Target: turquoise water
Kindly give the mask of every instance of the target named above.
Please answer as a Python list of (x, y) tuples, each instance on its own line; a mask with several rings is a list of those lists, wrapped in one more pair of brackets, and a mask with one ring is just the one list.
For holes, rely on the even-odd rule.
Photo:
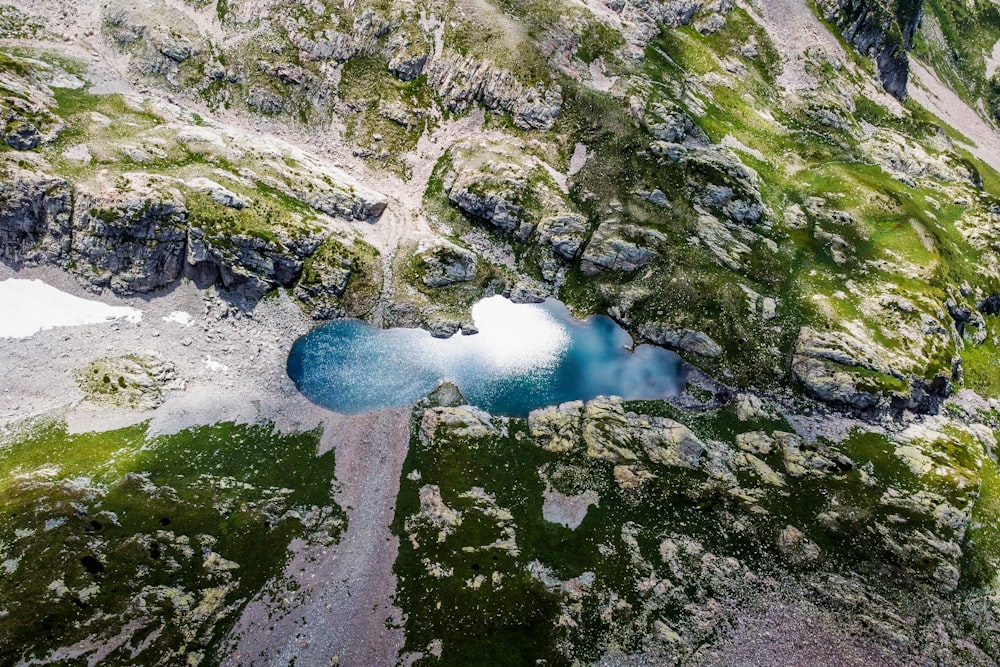
[(656, 399), (677, 395), (684, 386), (684, 364), (674, 352), (646, 344), (631, 350), (632, 340), (612, 319), (600, 316), (578, 321), (561, 302), (550, 300), (542, 304), (514, 304), (499, 296), (480, 301), (472, 310), (479, 334), (439, 339), (420, 329), (378, 329), (357, 320), (340, 320), (319, 327), (294, 343), (287, 364), (288, 373), (303, 394), (315, 403), (341, 413), (357, 413), (411, 404), (429, 393), (443, 379), (454, 381), (469, 402), (495, 414), (523, 416), (533, 409), (573, 400), (586, 400), (603, 395), (614, 395), (629, 399)]

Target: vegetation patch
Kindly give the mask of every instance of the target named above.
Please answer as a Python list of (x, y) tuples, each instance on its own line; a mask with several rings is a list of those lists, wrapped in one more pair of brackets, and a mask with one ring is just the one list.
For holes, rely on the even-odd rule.
[(0, 435), (0, 610), (0, 633), (6, 638), (0, 647), (0, 662), (53, 659), (53, 646), (68, 646), (74, 660), (95, 660), (111, 665), (200, 663), (217, 664), (222, 660), (221, 643), (246, 602), (267, 586), (280, 586), (289, 543), (296, 537), (331, 544), (340, 533), (346, 516), (332, 501), (333, 453), (317, 457), (318, 432), (282, 434), (269, 425), (221, 424), (190, 429), (168, 436), (149, 437), (144, 424), (106, 433), (69, 434), (63, 422), (42, 420), (18, 424)]

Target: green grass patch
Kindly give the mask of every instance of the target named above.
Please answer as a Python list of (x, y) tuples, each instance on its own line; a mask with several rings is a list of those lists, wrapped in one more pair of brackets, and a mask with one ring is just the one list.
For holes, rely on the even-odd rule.
[(4, 433), (0, 441), (0, 585), (0, 632), (6, 639), (0, 647), (0, 662), (11, 663), (32, 657), (41, 659), (54, 649), (89, 638), (96, 650), (126, 627), (134, 629), (134, 645), (112, 646), (104, 665), (181, 664), (196, 654), (212, 665), (222, 660), (219, 646), (246, 601), (281, 573), (292, 538), (333, 541), (343, 524), (344, 513), (332, 503), (333, 453), (317, 457), (318, 432), (283, 435), (268, 425), (221, 424), (185, 430), (171, 436), (147, 437), (145, 424), (105, 433), (69, 434), (61, 421), (36, 421)]

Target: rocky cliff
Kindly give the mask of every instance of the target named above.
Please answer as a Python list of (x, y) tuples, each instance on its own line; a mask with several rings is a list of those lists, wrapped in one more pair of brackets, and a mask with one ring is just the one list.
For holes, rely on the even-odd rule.
[(838, 27), (846, 40), (864, 54), (873, 58), (877, 65), (880, 82), (888, 92), (901, 100), (906, 99), (909, 71), (909, 64), (906, 51), (913, 47), (914, 37), (923, 17), (923, 0), (897, 0), (889, 3), (871, 2), (864, 0), (823, 0), (817, 4), (824, 17)]

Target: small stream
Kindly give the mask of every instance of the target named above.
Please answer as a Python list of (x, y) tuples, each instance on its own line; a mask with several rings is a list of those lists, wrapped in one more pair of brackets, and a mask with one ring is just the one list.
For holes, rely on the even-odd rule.
[(551, 299), (541, 304), (515, 304), (497, 295), (476, 303), (472, 312), (479, 334), (439, 339), (420, 329), (379, 329), (358, 320), (339, 320), (318, 327), (294, 343), (287, 364), (288, 374), (303, 394), (312, 401), (333, 411), (349, 414), (410, 405), (429, 393), (444, 378), (455, 382), (469, 402), (494, 414), (522, 416), (537, 408), (573, 400), (586, 400), (606, 394), (630, 399), (658, 399), (677, 395), (684, 386), (685, 365), (674, 352), (646, 344), (633, 348), (631, 336), (608, 317), (593, 316), (583, 320), (576, 319), (562, 303)]

